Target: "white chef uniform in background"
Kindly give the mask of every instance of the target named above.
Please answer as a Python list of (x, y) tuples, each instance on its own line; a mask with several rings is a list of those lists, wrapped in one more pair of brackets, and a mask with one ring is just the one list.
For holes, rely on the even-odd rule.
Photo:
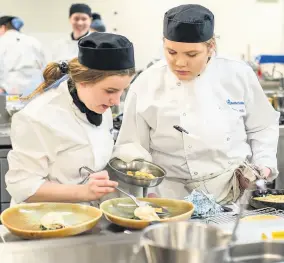
[[(15, 29), (9, 29), (3, 33), (3, 34), (0, 38), (0, 88), (5, 90), (9, 94), (23, 94), (32, 91), (43, 81), (42, 72), (46, 64), (45, 54), (41, 45), (35, 38), (24, 34)], [(4, 27), (7, 22), (11, 23), (11, 20), (18, 18), (5, 16), (0, 18), (0, 26)], [(3, 18), (3, 24), (1, 21)]]
[(91, 9), (88, 5), (84, 4), (74, 4), (70, 7), (69, 14), (69, 20), (72, 27), (72, 33), (64, 38), (54, 42), (52, 49), (52, 61), (70, 60), (78, 56), (78, 41), (83, 37), (89, 34), (89, 31), (92, 20), (92, 14)]

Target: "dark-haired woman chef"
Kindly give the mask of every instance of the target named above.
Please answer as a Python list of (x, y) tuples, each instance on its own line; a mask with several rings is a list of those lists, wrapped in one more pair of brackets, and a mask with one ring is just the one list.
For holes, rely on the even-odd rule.
[[(167, 177), (155, 190), (158, 195), (169, 198), (184, 198), (194, 189), (200, 189), (208, 193), (213, 194), (218, 202), (227, 203), (238, 199), (248, 182), (260, 177), (271, 180), (278, 176), (276, 155), (279, 132), (278, 122), (279, 114), (273, 109), (263, 91), (254, 72), (245, 62), (215, 55), (216, 44), (214, 34), (214, 16), (211, 11), (202, 6), (189, 4), (176, 7), (165, 13), (164, 20), (164, 50), (166, 59), (155, 64), (141, 74), (130, 87), (125, 106), (123, 122), (115, 149), (114, 155), (126, 161), (136, 158), (143, 158), (151, 161), (166, 169)], [(177, 131), (173, 126), (179, 126)]]

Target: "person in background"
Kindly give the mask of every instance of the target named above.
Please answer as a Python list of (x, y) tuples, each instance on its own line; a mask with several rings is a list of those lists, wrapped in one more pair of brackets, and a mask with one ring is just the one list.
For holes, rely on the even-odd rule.
[[(189, 4), (176, 7), (166, 12), (164, 19), (164, 50), (166, 59), (156, 63), (140, 74), (130, 88), (125, 103), (123, 120), (113, 156), (128, 162), (136, 158), (148, 160), (164, 168), (167, 173), (165, 180), (156, 188), (152, 188), (155, 194), (162, 197), (182, 199), (188, 195), (195, 189), (214, 195), (217, 202), (224, 203), (235, 202), (249, 185), (258, 178), (273, 180), (278, 176), (276, 155), (279, 133), (279, 113), (274, 110), (263, 91), (253, 70), (243, 61), (216, 55), (216, 43), (214, 33), (214, 16), (211, 11), (202, 6)], [(136, 190), (132, 187), (131, 191), (134, 195)]]
[(45, 54), (41, 45), (35, 38), (25, 35), (19, 31), (23, 27), (24, 23), (20, 18), (12, 16), (2, 16), (0, 19), (0, 92), (3, 94), (21, 95), (34, 90), (39, 84), (43, 80), (42, 76), (42, 72), (46, 64)]
[(97, 13), (93, 13), (92, 16), (93, 20), (90, 27), (90, 31), (95, 32), (106, 32), (106, 28), (102, 20), (101, 15)]
[(52, 61), (70, 60), (78, 56), (78, 41), (85, 36), (89, 34), (91, 22), (92, 22), (92, 14), (91, 9), (88, 5), (84, 4), (74, 4), (70, 7), (69, 14), (69, 20), (72, 27), (72, 33), (67, 37), (55, 42), (52, 49)]
[[(111, 156), (114, 144), (112, 132), (113, 122), (110, 107), (119, 103), (121, 94), (129, 85), (135, 70), (135, 66), (133, 44), (125, 37), (120, 35), (94, 32), (79, 41), (79, 56), (68, 62), (52, 63), (48, 64), (44, 72), (44, 82), (26, 99), (30, 100), (24, 109), (12, 116), (11, 138), (13, 149), (8, 154), (9, 170), (5, 177), (8, 191), (12, 197), (12, 204), (24, 202), (79, 202), (96, 205), (98, 200), (107, 194), (113, 191), (117, 183), (109, 180), (107, 172), (103, 170), (106, 166)], [(80, 174), (80, 169), (84, 165), (95, 171), (87, 181), (87, 173)]]

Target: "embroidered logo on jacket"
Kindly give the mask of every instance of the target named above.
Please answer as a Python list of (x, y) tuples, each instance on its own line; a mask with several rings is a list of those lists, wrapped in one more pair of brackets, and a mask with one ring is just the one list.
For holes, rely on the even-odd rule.
[(243, 105), (246, 104), (242, 101), (232, 101), (229, 99), (226, 101), (228, 105)]

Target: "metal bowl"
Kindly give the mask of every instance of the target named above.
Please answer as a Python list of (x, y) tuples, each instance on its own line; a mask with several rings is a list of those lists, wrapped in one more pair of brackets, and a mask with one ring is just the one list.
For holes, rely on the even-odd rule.
[[(137, 186), (144, 187), (142, 188), (154, 187), (160, 184), (163, 180), (165, 178), (166, 172), (164, 169), (159, 166), (144, 160), (137, 159), (129, 163), (127, 163), (117, 158), (114, 158), (109, 161), (108, 166), (108, 170), (110, 174), (125, 183)], [(142, 171), (140, 170), (146, 171), (154, 175), (156, 179), (139, 179), (139, 178), (127, 175), (127, 171)]]
[(143, 232), (139, 243), (144, 247), (148, 261), (152, 263), (174, 263), (172, 262), (179, 263), (183, 262), (190, 263), (208, 263), (205, 260), (207, 252), (213, 249), (227, 245), (231, 237), (231, 233), (223, 231), (222, 228), (198, 222), (188, 222), (185, 221), (181, 222), (174, 222), (154, 225), (147, 228)]

